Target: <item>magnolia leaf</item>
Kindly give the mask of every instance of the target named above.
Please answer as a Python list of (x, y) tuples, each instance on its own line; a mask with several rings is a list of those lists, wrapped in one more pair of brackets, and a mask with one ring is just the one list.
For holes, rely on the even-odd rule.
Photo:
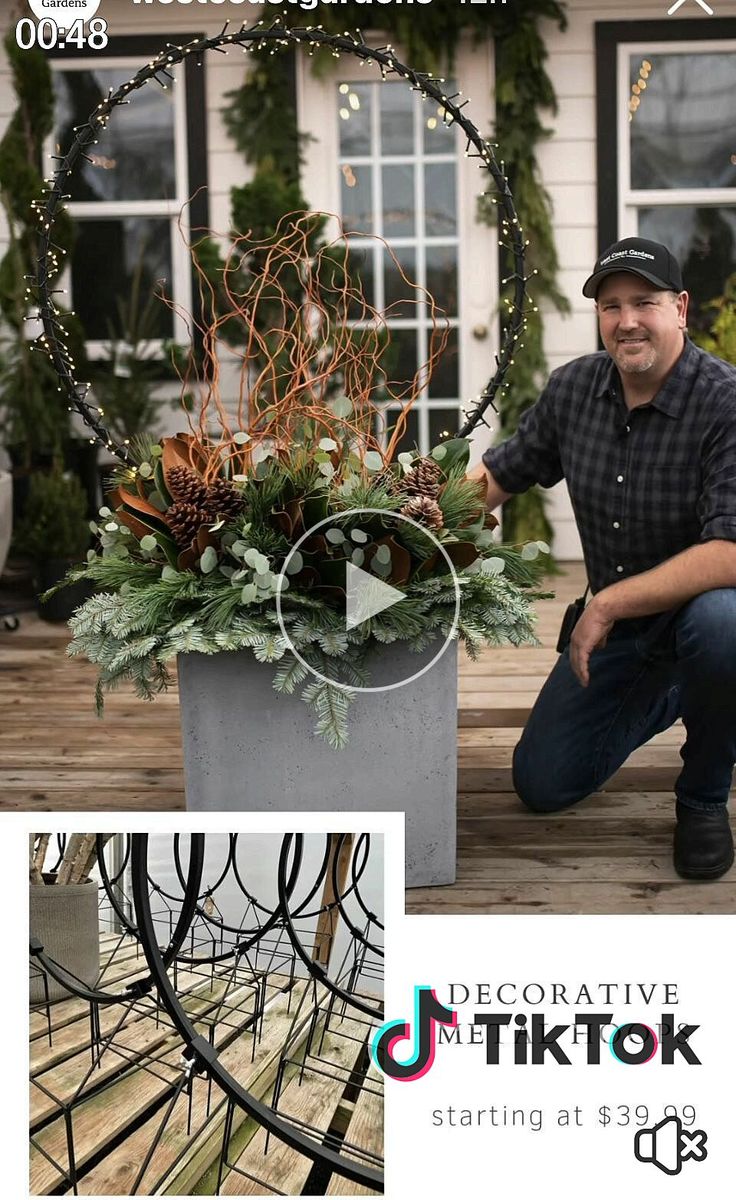
[(431, 456), (437, 461), (442, 463), (443, 470), (446, 474), (453, 470), (467, 467), (470, 451), (470, 443), (465, 437), (449, 439), (432, 449)]
[(213, 546), (207, 546), (204, 551), (199, 561), (199, 567), (203, 574), (208, 574), (213, 570), (217, 564), (217, 552)]
[(150, 503), (162, 513), (165, 513), (170, 503), (157, 488), (148, 494), (148, 499)]

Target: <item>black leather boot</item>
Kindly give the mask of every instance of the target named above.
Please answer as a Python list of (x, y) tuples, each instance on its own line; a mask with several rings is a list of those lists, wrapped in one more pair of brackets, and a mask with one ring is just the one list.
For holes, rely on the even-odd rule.
[(734, 844), (726, 805), (717, 811), (699, 810), (685, 806), (678, 801), (676, 806), (677, 824), (674, 837), (674, 867), (680, 876), (687, 879), (715, 879), (727, 872), (734, 862)]

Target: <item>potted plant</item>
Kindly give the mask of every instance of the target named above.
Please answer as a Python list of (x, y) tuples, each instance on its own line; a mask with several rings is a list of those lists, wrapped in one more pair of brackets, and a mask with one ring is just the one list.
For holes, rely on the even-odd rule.
[[(200, 386), (200, 408), (184, 434), (136, 446), (137, 463), (117, 471), (117, 484), (97, 524), (99, 548), (72, 577), (92, 581), (98, 590), (73, 616), (71, 654), (83, 654), (100, 666), (98, 693), (126, 678), (148, 700), (171, 682), (167, 663), (178, 658), (188, 807), (193, 808), (397, 809), (407, 812), (407, 878), (415, 884), (454, 879), (457, 696), (454, 641), (461, 640), (472, 656), (485, 644), (533, 641), (534, 559), (541, 546), (498, 546), (477, 484), (465, 478), (470, 443), (458, 437), (434, 448), (431, 454), (396, 453), (407, 412), (442, 349), (445, 334), (430, 296), (423, 297), (433, 318), (430, 360), (404, 388), (383, 373), (386, 322), (365, 300), (351, 278), (347, 252), (328, 245), (304, 256), (304, 236), (313, 214), (292, 214), (279, 225), (266, 265), (251, 272), (236, 240), (222, 276), (231, 314), (249, 334), (241, 354), (241, 402), (234, 414), (219, 396), (214, 345), (222, 317), (214, 314), (205, 341), (214, 371)], [(402, 594), (400, 601), (362, 621), (346, 621), (347, 595), (354, 572)], [(395, 426), (383, 444), (375, 435), (378, 410), (385, 397), (402, 405)], [(382, 684), (402, 657), (416, 678), (410, 686), (361, 694), (361, 689)], [(260, 332), (255, 311), (265, 295), (271, 316), (267, 335)], [(454, 645), (428, 669), (444, 639)], [(348, 710), (354, 700), (357, 718), (348, 729)]]
[[(98, 885), (89, 877), (97, 860), (97, 834), (73, 834), (68, 837), (58, 869), (52, 872), (44, 871), (50, 838), (49, 834), (30, 833), (29, 837), (30, 923), (30, 936), (40, 942), (46, 955), (72, 976), (89, 986), (97, 982), (99, 974)], [(46, 1000), (45, 975), (49, 1000), (64, 998), (70, 993), (62, 983), (38, 969), (30, 974), (30, 1000), (32, 1004)], [(104, 841), (112, 835), (103, 835)]]
[(57, 465), (49, 474), (37, 473), (31, 478), (24, 516), (16, 531), (14, 544), (18, 552), (33, 560), (36, 590), (39, 594), (39, 615), (47, 621), (67, 621), (72, 613), (89, 595), (89, 586), (81, 582), (47, 596), (49, 589), (53, 590), (84, 554), (90, 542), (90, 530), (86, 516), (87, 498), (77, 476), (62, 472)]

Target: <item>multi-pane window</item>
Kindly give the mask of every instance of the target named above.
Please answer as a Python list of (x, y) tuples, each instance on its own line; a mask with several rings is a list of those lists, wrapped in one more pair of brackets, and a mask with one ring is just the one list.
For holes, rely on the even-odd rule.
[(732, 135), (736, 122), (736, 43), (703, 42), (619, 47), (621, 131), (620, 205), (619, 226), (622, 237), (634, 233), (666, 243), (682, 264), (685, 286), (691, 294), (691, 325), (707, 325), (709, 317), (703, 306), (722, 292), (726, 280), (736, 272), (736, 144)]
[[(184, 94), (181, 84), (174, 81), (165, 89), (152, 82), (132, 95), (130, 104), (116, 108), (110, 124), (71, 176), (69, 210), (75, 222), (75, 243), (70, 257), (71, 299), (87, 333), (89, 353), (93, 356), (111, 341), (121, 336), (119, 305), (132, 295), (137, 280), (143, 304), (155, 289), (189, 310), (191, 293), (188, 253), (178, 223), (188, 196)], [(74, 138), (74, 126), (83, 124), (101, 97), (131, 77), (140, 64), (109, 59), (55, 64), (55, 143), (65, 150)], [(153, 307), (148, 332), (151, 342), (173, 337), (177, 331), (172, 309), (162, 302)]]
[[(387, 309), (391, 343), (386, 359), (388, 376), (400, 391), (429, 356), (432, 322), (429, 303), (421, 290), (410, 289), (401, 275), (430, 292), (450, 327), (448, 345), (430, 380), (423, 378), (419, 398), (409, 417), (401, 449), (418, 445), (424, 453), (448, 431), (453, 434), (460, 424), (458, 331), (459, 325), (459, 245), (457, 191), (457, 131), (444, 123), (441, 109), (400, 82), (338, 83), (340, 196), (342, 218), (350, 239), (353, 260), (359, 260), (362, 287), (368, 301), (381, 312)], [(396, 420), (397, 407), (387, 404), (380, 431), (384, 436)], [(379, 241), (371, 241), (364, 235), (377, 235), (388, 243), (399, 267)]]

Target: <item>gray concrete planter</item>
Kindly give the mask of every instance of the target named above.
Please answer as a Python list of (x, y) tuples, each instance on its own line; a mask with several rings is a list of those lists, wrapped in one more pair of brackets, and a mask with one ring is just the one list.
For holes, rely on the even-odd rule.
[[(89, 985), (96, 983), (99, 976), (98, 884), (93, 881), (78, 884), (60, 885), (30, 884), (30, 933), (40, 940), (47, 954), (67, 971)], [(30, 981), (30, 1004), (43, 1002), (45, 995), (42, 977), (33, 971)], [(49, 1000), (67, 999), (71, 993), (49, 975), (48, 980)]]
[[(250, 651), (179, 655), (178, 665), (187, 809), (195, 811), (403, 811), (406, 815), (406, 886), (453, 883), (456, 870), (457, 648), (454, 642), (431, 669), (408, 685), (389, 691), (360, 694), (350, 710), (350, 740), (346, 748), (336, 752), (314, 733), (315, 714), (298, 696), (277, 695), (272, 686), (274, 666), (257, 662)], [(436, 646), (422, 657), (398, 643), (378, 648), (370, 665), (371, 686), (411, 675), (436, 654)]]
[(12, 536), (13, 516), (13, 506), (12, 475), (7, 471), (0, 470), (0, 574), (2, 574), (5, 564)]

